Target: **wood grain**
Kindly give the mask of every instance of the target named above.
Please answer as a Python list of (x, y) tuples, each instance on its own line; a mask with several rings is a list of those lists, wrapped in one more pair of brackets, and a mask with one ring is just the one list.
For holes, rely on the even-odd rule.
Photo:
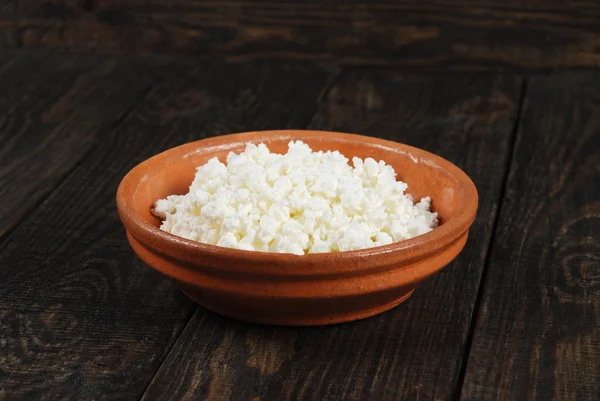
[[(118, 217), (114, 198), (121, 177), (137, 163), (167, 148), (207, 136), (246, 130), (305, 126), (316, 111), (318, 95), (329, 79), (332, 72), (316, 68), (266, 65), (227, 66), (177, 62), (167, 67), (169, 74), (125, 120), (120, 128), (106, 131), (94, 149), (73, 172), (5, 241), (0, 250), (0, 348), (0, 399), (86, 399), (129, 400), (139, 398), (196, 307), (169, 282), (139, 261), (130, 248)], [(141, 71), (125, 76), (133, 81)]]
[(454, 263), (421, 287), (408, 302), (385, 314), (366, 320), (342, 325), (312, 328), (281, 328), (247, 324), (220, 317), (203, 309), (197, 310), (145, 393), (144, 400), (207, 399), (211, 400), (306, 399), (320, 400), (347, 399), (385, 399), (436, 400), (451, 399), (455, 393), (468, 332), (509, 152), (509, 141), (519, 106), (521, 82), (513, 78), (452, 75), (426, 77), (406, 76), (391, 72), (347, 72), (334, 82), (323, 99), (311, 127), (360, 133), (391, 139), (428, 149), (458, 164), (473, 178), (480, 192), (480, 210), (466, 248)]
[(0, 240), (19, 223), (85, 156), (104, 132), (118, 122), (143, 96), (162, 72), (158, 69), (146, 68), (144, 62), (125, 59), (54, 55), (34, 52), (21, 55), (0, 70), (0, 86), (2, 90), (0, 101), (0, 196), (2, 202), (0, 217)]
[(597, 400), (600, 396), (600, 110), (600, 76), (581, 74), (534, 78), (530, 82), (502, 209), (485, 284), (462, 394), (464, 400), (498, 400), (517, 399), (540, 400)]
[[(203, 0), (180, 0), (166, 2), (162, 0), (124, 1), (18, 0), (15, 39), (25, 47), (41, 47), (73, 51), (135, 53), (159, 52), (194, 54), (236, 62), (254, 59), (275, 59), (324, 61), (352, 65), (391, 65), (419, 69), (426, 67), (436, 69), (458, 68), (465, 69), (548, 69), (568, 67), (596, 68), (600, 66), (600, 56), (597, 51), (600, 40), (600, 6), (593, 0), (570, 2), (482, 0), (476, 1), (439, 0), (426, 2), (377, 0), (368, 2), (341, 0), (264, 1), (238, 0), (225, 1)], [(16, 24), (5, 15), (0, 24)]]

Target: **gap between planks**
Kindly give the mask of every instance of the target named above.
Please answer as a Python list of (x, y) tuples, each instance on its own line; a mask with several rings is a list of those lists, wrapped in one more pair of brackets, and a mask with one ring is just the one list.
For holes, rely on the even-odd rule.
[(475, 302), (470, 321), (465, 348), (459, 371), (459, 375), (455, 390), (455, 392), (452, 397), (453, 400), (460, 400), (469, 358), (471, 351), (475, 328), (477, 321), (479, 310), (483, 296), (483, 288), (490, 263), (493, 246), (495, 242), (497, 229), (504, 200), (513, 159), (514, 158), (516, 141), (522, 119), (522, 114), (524, 102), (527, 95), (528, 78), (523, 77), (522, 80), (517, 112), (509, 141), (509, 151), (506, 158), (500, 193), (498, 197), (497, 206), (495, 213), (489, 241), (486, 252), (486, 256), (482, 273), (480, 279)]

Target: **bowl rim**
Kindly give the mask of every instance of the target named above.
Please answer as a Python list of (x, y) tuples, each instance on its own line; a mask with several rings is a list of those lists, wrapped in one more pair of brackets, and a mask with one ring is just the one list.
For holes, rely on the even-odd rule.
[[(275, 130), (255, 131), (217, 136), (187, 143), (168, 149), (149, 158), (136, 165), (124, 176), (119, 185), (116, 198), (118, 212), (126, 230), (145, 246), (155, 251), (183, 261), (197, 263), (199, 258), (204, 258), (203, 263), (209, 264), (223, 258), (227, 259), (227, 270), (248, 274), (248, 270), (236, 264), (251, 261), (255, 264), (264, 264), (264, 272), (272, 272), (270, 267), (286, 264), (312, 266), (307, 270), (287, 269), (278, 272), (287, 275), (311, 275), (317, 273), (332, 273), (331, 268), (322, 266), (324, 261), (334, 262), (348, 272), (361, 271), (365, 268), (351, 262), (360, 259), (401, 253), (403, 261), (421, 258), (429, 254), (438, 253), (459, 238), (470, 226), (475, 218), (478, 206), (478, 193), (474, 184), (467, 174), (448, 160), (422, 149), (401, 143), (374, 137), (339, 132), (315, 130), (286, 130)], [(172, 154), (182, 152), (188, 155), (207, 150), (224, 150), (238, 146), (240, 142), (258, 142), (256, 136), (268, 137), (272, 139), (300, 140), (316, 137), (324, 137), (335, 142), (362, 141), (372, 146), (400, 153), (408, 154), (415, 163), (426, 163), (433, 167), (443, 169), (456, 180), (463, 191), (464, 207), (460, 213), (429, 232), (413, 238), (386, 245), (357, 250), (299, 255), (284, 253), (250, 251), (227, 248), (186, 239), (161, 230), (140, 217), (133, 206), (133, 190), (127, 193), (127, 188), (134, 188), (147, 177), (146, 166), (169, 159)], [(434, 242), (438, 246), (428, 247), (422, 245)], [(168, 246), (159, 246), (160, 242)]]

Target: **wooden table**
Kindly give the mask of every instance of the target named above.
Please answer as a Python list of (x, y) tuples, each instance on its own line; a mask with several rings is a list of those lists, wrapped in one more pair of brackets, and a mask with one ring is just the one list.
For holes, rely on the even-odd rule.
[[(273, 400), (277, 399), (478, 400), (598, 400), (600, 392), (600, 76), (590, 71), (537, 76), (523, 76), (446, 72), (423, 74), (385, 69), (357, 69), (298, 63), (223, 64), (161, 57), (137, 58), (59, 55), (25, 51), (0, 54), (0, 399), (146, 400), (189, 399)], [(165, 149), (200, 138), (234, 132), (283, 128), (313, 128), (360, 133), (390, 139), (424, 148), (454, 162), (471, 176), (480, 192), (480, 208), (466, 248), (453, 263), (418, 289), (409, 301), (380, 316), (349, 324), (310, 328), (280, 328), (243, 323), (215, 315), (191, 302), (170, 282), (143, 264), (131, 251), (115, 208), (115, 191), (122, 176), (137, 163)]]

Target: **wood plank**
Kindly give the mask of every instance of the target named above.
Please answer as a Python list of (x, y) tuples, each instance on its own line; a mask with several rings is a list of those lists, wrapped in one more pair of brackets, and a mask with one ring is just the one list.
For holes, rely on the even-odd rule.
[(547, 69), (569, 67), (600, 67), (600, 56), (596, 50), (600, 39), (600, 5), (594, 0), (585, 0), (574, 2), (549, 2), (545, 0), (513, 1), (486, 0), (474, 2), (465, 0), (403, 1), (372, 0), (368, 2), (337, 0), (256, 1), (252, 0), (215, 1), (211, 0), (80, 1), (64, 0), (41, 1), (19, 0), (18, 39), (25, 47), (41, 47), (74, 51), (137, 53), (157, 52), (195, 54), (237, 62), (255, 59), (274, 59), (325, 61), (350, 65), (391, 65), (417, 69), (429, 68), (498, 69)]
[[(329, 79), (331, 72), (313, 67), (295, 67), (283, 64), (231, 66), (179, 61), (168, 67), (169, 75), (127, 119), (119, 129), (106, 131), (93, 150), (81, 164), (6, 240), (0, 253), (0, 319), (2, 352), (0, 356), (0, 394), (7, 399), (138, 399), (196, 307), (170, 282), (143, 264), (130, 249), (118, 216), (114, 199), (120, 179), (137, 163), (167, 148), (207, 136), (246, 130), (306, 126), (316, 111), (318, 95)], [(136, 79), (136, 75), (128, 74), (130, 80)]]
[(517, 399), (540, 400), (598, 400), (600, 395), (600, 166), (600, 75), (579, 74), (534, 78), (529, 85), (509, 178), (493, 247), (462, 394), (464, 400), (500, 400)]
[(7, 48), (15, 48), (19, 47), (17, 24), (17, 1), (0, 1), (0, 48), (4, 49)]
[(44, 199), (85, 156), (105, 130), (120, 120), (144, 95), (160, 74), (158, 70), (144, 67), (144, 62), (125, 59), (55, 55), (36, 52), (24, 54), (17, 60), (0, 70), (0, 86), (2, 90), (0, 101), (0, 188), (0, 198), (2, 202), (0, 217), (0, 240), (13, 229), (30, 211)]
[(403, 76), (392, 72), (349, 73), (339, 77), (324, 98), (311, 127), (356, 132), (391, 139), (428, 149), (458, 164), (473, 178), (480, 191), (480, 209), (465, 250), (449, 267), (419, 288), (408, 302), (385, 314), (362, 321), (341, 325), (312, 328), (281, 328), (247, 324), (220, 317), (203, 309), (198, 309), (148, 388), (143, 399), (233, 399), (237, 400), (274, 399), (381, 399), (436, 400), (451, 399), (456, 389), (462, 359), (507, 160), (510, 138), (519, 105), (521, 83), (518, 79), (445, 75), (430, 77)]
[(20, 58), (22, 53), (25, 53), (15, 49), (11, 50), (2, 49), (0, 52), (0, 74), (1, 74), (13, 64), (16, 60)]

